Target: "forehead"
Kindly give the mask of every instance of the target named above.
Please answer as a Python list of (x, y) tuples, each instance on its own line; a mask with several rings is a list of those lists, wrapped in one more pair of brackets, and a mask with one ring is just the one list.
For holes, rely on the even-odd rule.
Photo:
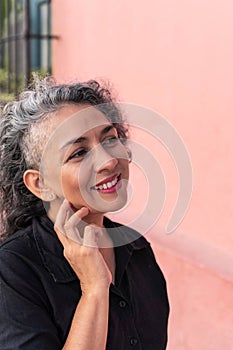
[(49, 141), (57, 143), (61, 143), (68, 141), (74, 137), (84, 136), (89, 132), (107, 125), (111, 124), (110, 122), (104, 114), (92, 106), (86, 105), (69, 105), (63, 107), (58, 111), (54, 117), (51, 136)]

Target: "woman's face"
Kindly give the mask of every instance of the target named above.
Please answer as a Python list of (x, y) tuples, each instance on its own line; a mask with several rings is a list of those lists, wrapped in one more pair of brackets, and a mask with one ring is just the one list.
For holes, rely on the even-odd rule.
[(128, 163), (128, 155), (126, 147), (120, 142), (115, 127), (108, 120), (105, 115), (93, 107), (78, 105), (67, 105), (58, 112), (51, 116), (52, 120), (52, 132), (43, 154), (40, 171), (43, 175), (46, 186), (50, 188), (55, 195), (56, 199), (50, 202), (51, 211), (56, 214), (59, 207), (64, 198), (68, 200), (76, 210), (84, 206), (89, 208), (91, 213), (115, 211), (121, 208), (126, 204), (127, 198), (127, 193), (126, 189), (129, 175)]

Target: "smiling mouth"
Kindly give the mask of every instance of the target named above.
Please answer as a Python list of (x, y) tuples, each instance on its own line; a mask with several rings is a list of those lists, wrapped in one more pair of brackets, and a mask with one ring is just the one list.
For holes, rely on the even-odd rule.
[(103, 192), (108, 192), (116, 190), (118, 186), (121, 179), (121, 174), (118, 174), (103, 181), (94, 186), (91, 187), (91, 189), (92, 189)]

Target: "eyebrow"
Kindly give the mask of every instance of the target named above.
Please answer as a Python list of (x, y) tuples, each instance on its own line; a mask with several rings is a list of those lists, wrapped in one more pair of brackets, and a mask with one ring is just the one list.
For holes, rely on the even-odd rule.
[[(81, 143), (88, 140), (87, 139), (87, 138), (82, 136), (81, 137), (72, 139), (73, 140), (70, 140), (60, 147), (60, 151), (61, 150), (73, 144)], [(101, 130), (100, 135), (101, 136), (105, 135), (106, 134), (113, 129), (114, 129), (116, 128), (112, 125), (109, 125), (107, 126), (103, 129)]]

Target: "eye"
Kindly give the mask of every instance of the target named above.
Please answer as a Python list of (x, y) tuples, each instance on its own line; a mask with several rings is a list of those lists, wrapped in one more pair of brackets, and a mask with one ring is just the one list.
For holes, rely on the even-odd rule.
[(67, 161), (71, 160), (75, 158), (82, 158), (87, 154), (88, 150), (86, 148), (82, 148), (80, 149), (79, 149), (74, 152), (68, 157)]
[(110, 136), (112, 137), (109, 137), (103, 140), (102, 143), (103, 146), (110, 146), (115, 144), (118, 143), (119, 139), (119, 138), (115, 136)]

